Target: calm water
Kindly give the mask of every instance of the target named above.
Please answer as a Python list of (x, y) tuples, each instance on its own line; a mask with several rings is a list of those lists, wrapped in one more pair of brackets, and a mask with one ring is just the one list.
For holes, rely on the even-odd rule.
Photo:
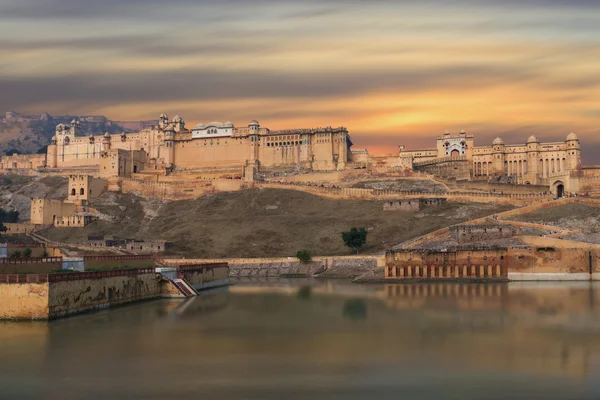
[(567, 399), (600, 398), (600, 286), (583, 283), (471, 285), (442, 284), (430, 285), (354, 285), (339, 281), (278, 280), (246, 282), (187, 301), (159, 300), (48, 323), (0, 323), (0, 399), (288, 399), (532, 399)]

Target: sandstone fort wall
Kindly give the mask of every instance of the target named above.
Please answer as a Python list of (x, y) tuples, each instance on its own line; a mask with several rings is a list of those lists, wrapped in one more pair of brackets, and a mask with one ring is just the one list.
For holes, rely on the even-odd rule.
[[(48, 302), (48, 319), (56, 318), (77, 313), (105, 308), (131, 302), (155, 298), (160, 296), (161, 292), (160, 277), (155, 274), (154, 269), (150, 268), (146, 270), (135, 270), (129, 271), (125, 270), (102, 273), (72, 273), (70, 279), (50, 283)], [(84, 277), (88, 274), (89, 278)]]
[(25, 320), (38, 319), (47, 319), (49, 314), (49, 305), (48, 301), (49, 295), (49, 283), (46, 282), (42, 283), (13, 283), (9, 284), (0, 282), (0, 299), (2, 299), (2, 305), (0, 308), (0, 319), (21, 319)]

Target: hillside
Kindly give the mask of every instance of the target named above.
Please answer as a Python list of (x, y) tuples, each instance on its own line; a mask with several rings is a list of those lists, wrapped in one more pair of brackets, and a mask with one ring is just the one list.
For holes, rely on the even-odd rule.
[(12, 112), (8, 112), (5, 117), (0, 117), (0, 154), (4, 154), (10, 150), (16, 150), (21, 153), (35, 153), (48, 144), (54, 134), (56, 125), (63, 123), (68, 124), (74, 119), (80, 120), (82, 132), (89, 134), (100, 135), (106, 132), (113, 133), (129, 132), (139, 130), (156, 121), (112, 121), (103, 116), (51, 116), (46, 113), (36, 116), (25, 116)]
[(328, 255), (351, 254), (341, 241), (341, 232), (354, 226), (367, 228), (369, 232), (367, 244), (363, 251), (373, 253), (385, 250), (401, 242), (445, 226), (508, 209), (506, 206), (450, 203), (440, 208), (427, 209), (419, 213), (396, 211), (383, 211), (381, 201), (338, 200), (326, 199), (294, 190), (256, 189), (237, 192), (220, 193), (193, 200), (169, 202), (143, 199), (133, 195), (110, 192), (104, 194), (93, 206), (102, 212), (114, 216), (113, 220), (99, 220), (83, 228), (56, 228), (44, 231), (43, 235), (53, 240), (75, 242), (84, 241), (87, 235), (110, 234), (125, 238), (144, 238), (165, 239), (176, 243), (175, 252), (190, 257), (258, 257), (293, 256), (299, 249), (307, 249), (315, 255)]
[(65, 199), (67, 196), (67, 178), (56, 176), (36, 177), (13, 175), (4, 175), (0, 177), (0, 208), (19, 211), (21, 220), (27, 220), (30, 218), (31, 198), (35, 198), (46, 197), (52, 199)]

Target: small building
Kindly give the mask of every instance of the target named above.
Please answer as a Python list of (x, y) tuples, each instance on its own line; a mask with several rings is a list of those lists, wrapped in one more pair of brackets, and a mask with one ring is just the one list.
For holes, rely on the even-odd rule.
[(107, 188), (107, 182), (103, 179), (93, 177), (89, 175), (70, 175), (68, 181), (68, 202), (88, 202), (100, 196)]
[(411, 199), (393, 200), (385, 201), (383, 204), (383, 210), (390, 211), (403, 211), (418, 212), (425, 207), (439, 207), (446, 203), (446, 198), (413, 198)]
[(512, 225), (494, 224), (487, 224), (485, 225), (459, 225), (450, 227), (450, 231), (452, 238), (460, 244), (465, 243), (510, 238), (514, 236), (518, 233), (516, 228)]

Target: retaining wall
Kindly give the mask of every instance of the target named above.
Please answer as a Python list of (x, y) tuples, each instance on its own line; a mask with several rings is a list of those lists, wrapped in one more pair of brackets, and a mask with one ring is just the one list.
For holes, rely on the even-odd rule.
[(384, 255), (376, 256), (356, 256), (314, 257), (311, 263), (302, 263), (294, 257), (277, 258), (235, 259), (162, 259), (163, 264), (185, 266), (186, 264), (217, 263), (228, 263), (230, 277), (262, 277), (299, 276), (339, 277), (351, 278), (383, 268), (385, 259)]
[(92, 269), (125, 267), (144, 268), (153, 267), (156, 263), (154, 255), (125, 255), (123, 256), (84, 256), (84, 263), (86, 270)]

